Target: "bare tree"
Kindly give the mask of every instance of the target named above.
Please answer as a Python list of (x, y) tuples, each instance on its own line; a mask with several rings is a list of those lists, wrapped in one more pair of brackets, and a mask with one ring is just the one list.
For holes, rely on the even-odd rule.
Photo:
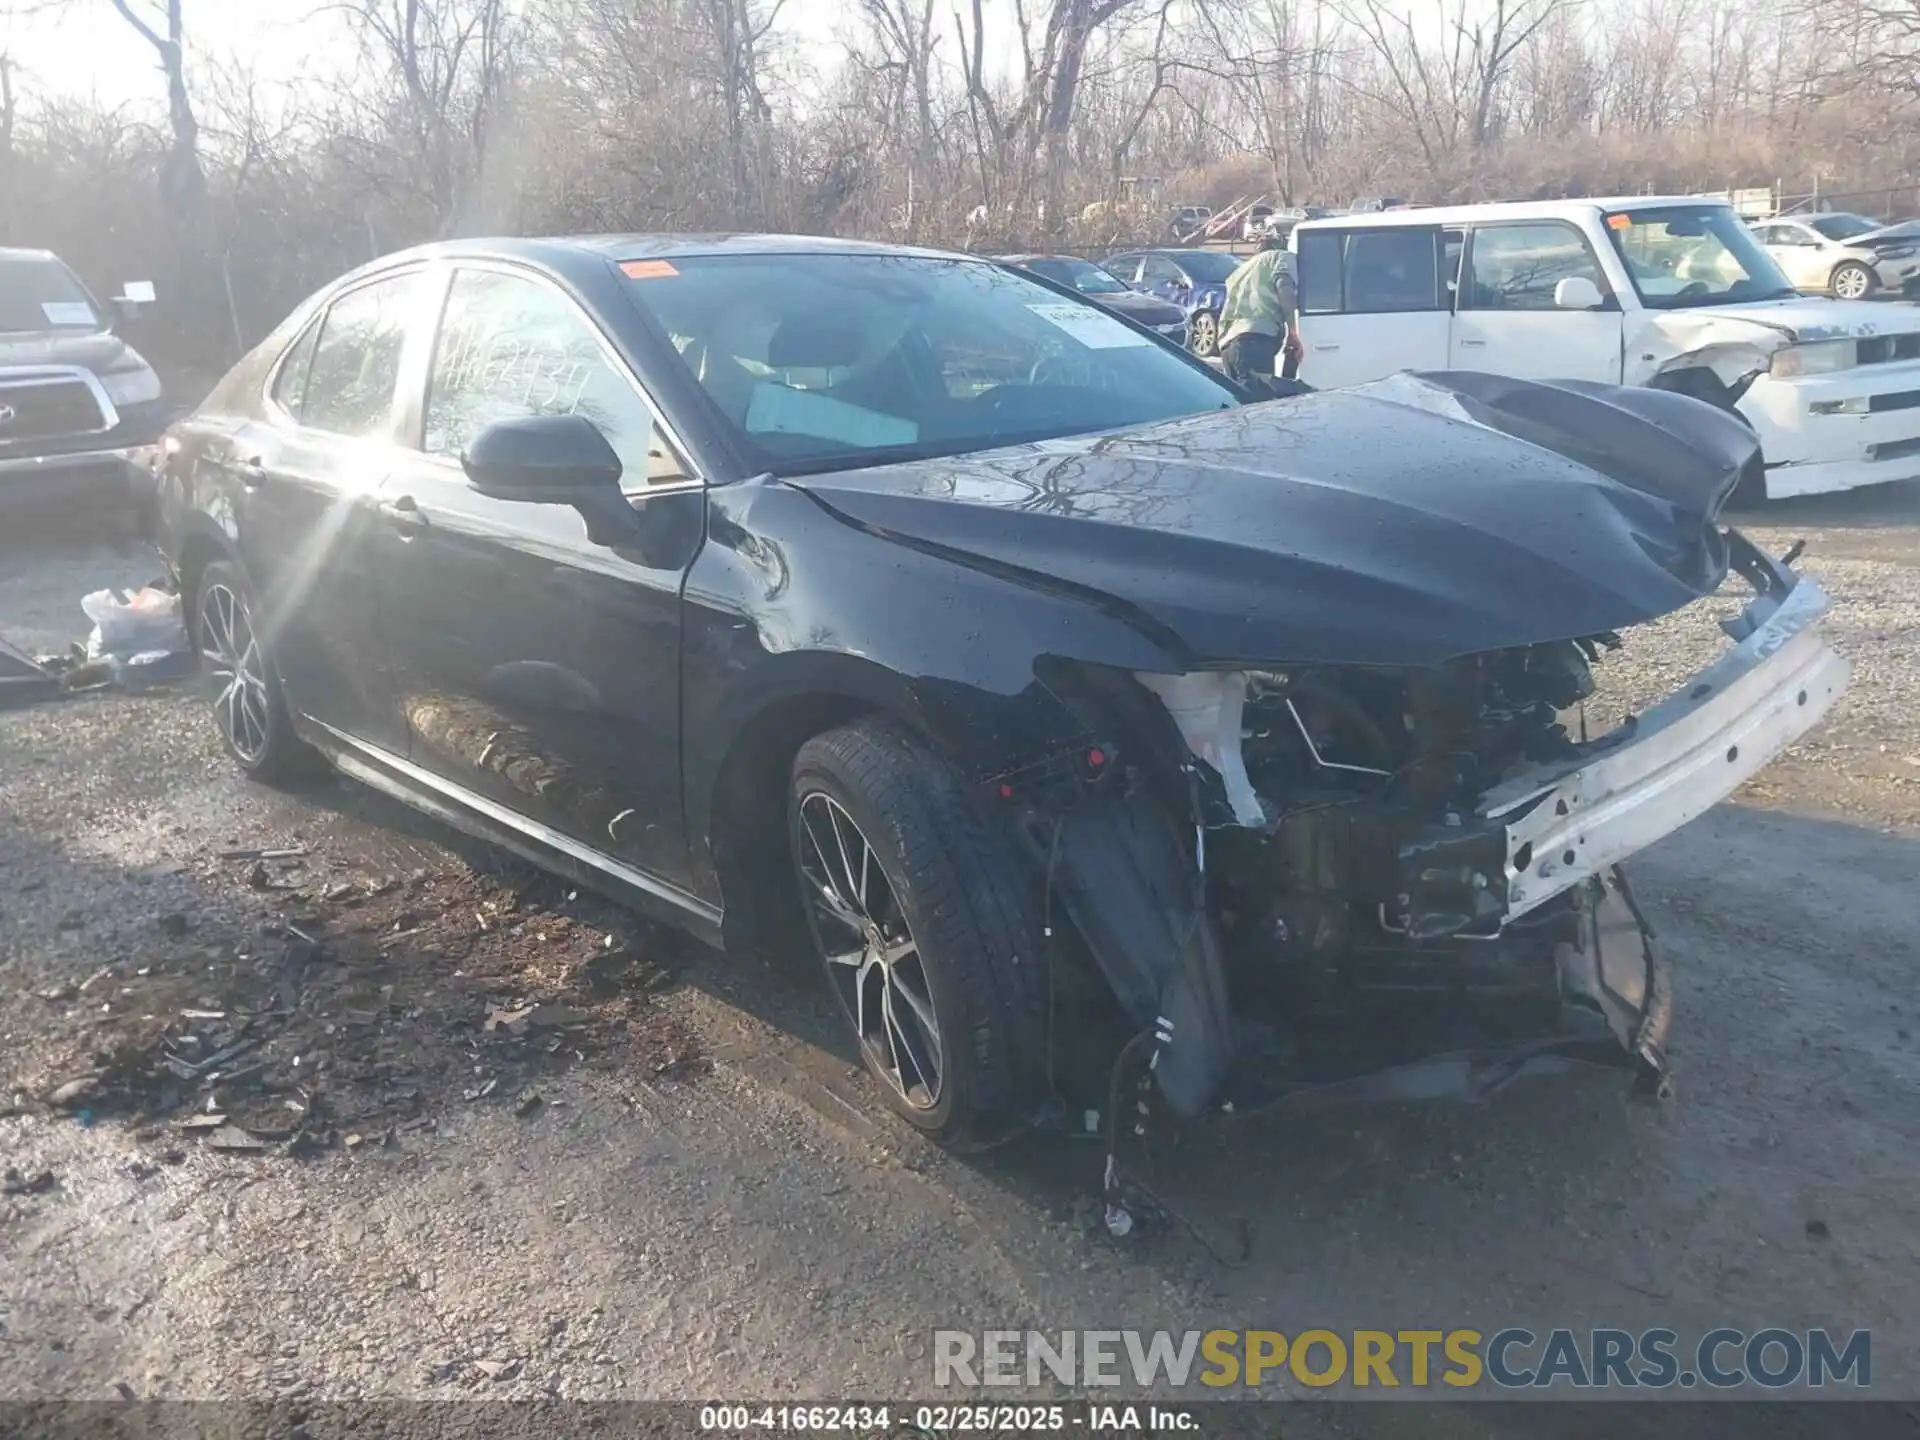
[(183, 0), (109, 0), (115, 10), (156, 52), (166, 85), (172, 144), (161, 178), (161, 197), (176, 216), (194, 211), (205, 196), (205, 178), (198, 151), (199, 129), (186, 82)]
[(379, 99), (391, 120), (407, 179), (430, 208), (443, 234), (471, 219), (495, 117), (506, 85), (514, 26), (506, 0), (342, 0), (328, 9), (345, 15), (355, 29), (369, 58), (378, 65), (392, 91)]

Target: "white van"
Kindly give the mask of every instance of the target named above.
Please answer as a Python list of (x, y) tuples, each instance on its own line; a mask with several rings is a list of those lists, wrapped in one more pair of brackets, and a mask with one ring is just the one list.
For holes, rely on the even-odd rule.
[(1303, 222), (1290, 237), (1299, 267), (1304, 380), (1321, 389), (1362, 383), (1404, 370), (1473, 370), (1530, 379), (1578, 379), (1670, 388), (1735, 409), (1762, 438), (1767, 497), (1793, 496), (1920, 477), (1920, 309), (1901, 304), (1802, 297), (1727, 202), (1697, 197), (1627, 197), (1416, 209)]

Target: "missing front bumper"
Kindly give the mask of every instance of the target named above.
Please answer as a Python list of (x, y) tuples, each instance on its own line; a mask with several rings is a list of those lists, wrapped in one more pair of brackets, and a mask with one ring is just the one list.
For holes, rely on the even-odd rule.
[(1521, 917), (1673, 832), (1724, 799), (1815, 726), (1845, 690), (1851, 666), (1823, 642), (1818, 630), (1830, 602), (1816, 582), (1758, 554), (1736, 533), (1742, 571), (1756, 587), (1756, 597), (1727, 628), (1737, 643), (1679, 691), (1616, 730), (1617, 743), (1583, 764), (1546, 766), (1513, 778), (1482, 797), (1477, 814), (1506, 829), (1507, 920)]
[[(1538, 1033), (1500, 1043), (1458, 1048), (1369, 1069), (1338, 1079), (1284, 1082), (1265, 1069), (1260, 1055), (1244, 1051), (1224, 1093), (1230, 1109), (1269, 1108), (1310, 1109), (1390, 1103), (1483, 1101), (1520, 1079), (1582, 1068), (1626, 1072), (1644, 1090), (1657, 1090), (1668, 1075), (1667, 1039), (1672, 1017), (1672, 983), (1656, 937), (1643, 917), (1621, 871), (1590, 878), (1578, 900), (1579, 923), (1572, 938), (1555, 947), (1554, 964), (1560, 999), (1557, 1021)], [(1365, 1048), (1364, 1037), (1357, 1037), (1355, 1060)]]

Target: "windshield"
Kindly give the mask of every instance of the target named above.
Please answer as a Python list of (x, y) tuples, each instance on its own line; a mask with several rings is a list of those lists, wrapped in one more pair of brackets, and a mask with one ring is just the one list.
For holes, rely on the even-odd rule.
[(1069, 258), (1049, 258), (1027, 262), (1026, 268), (1056, 283), (1066, 285), (1088, 295), (1123, 293), (1128, 289), (1118, 278), (1090, 262)]
[(1809, 222), (1814, 229), (1829, 240), (1842, 241), (1881, 228), (1880, 223), (1869, 218), (1853, 214), (1838, 213), (1818, 215), (1810, 218)]
[(1172, 258), (1197, 282), (1203, 284), (1223, 284), (1241, 262), (1241, 258), (1225, 252), (1190, 250), (1172, 252)]
[(1208, 371), (1091, 303), (1061, 296), (1018, 272), (981, 262), (912, 256), (816, 255), (716, 255), (630, 262), (630, 293), (657, 321), (722, 417), (735, 443), (757, 464), (777, 474), (799, 474), (942, 455), (1158, 421), (1238, 405), (1235, 393)]
[(31, 332), (58, 329), (95, 330), (103, 328), (90, 295), (77, 278), (58, 260), (35, 256), (0, 256), (0, 332)]
[(1666, 309), (1789, 298), (1798, 293), (1730, 206), (1710, 205), (1693, 208), (1671, 206), (1607, 214), (1604, 222), (1645, 306)]

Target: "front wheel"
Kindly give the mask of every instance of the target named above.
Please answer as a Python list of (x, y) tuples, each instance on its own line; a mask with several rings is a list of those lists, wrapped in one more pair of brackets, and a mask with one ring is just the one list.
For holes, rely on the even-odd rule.
[(1866, 298), (1876, 288), (1877, 280), (1872, 270), (1864, 264), (1853, 261), (1846, 261), (1836, 266), (1830, 278), (1830, 292), (1834, 298), (1852, 300)]
[(1190, 347), (1195, 354), (1204, 358), (1210, 358), (1216, 354), (1218, 345), (1218, 332), (1217, 317), (1210, 312), (1202, 311), (1193, 316), (1190, 326)]
[(1037, 1109), (1046, 981), (1031, 890), (1010, 843), (989, 828), (956, 772), (891, 722), (870, 719), (817, 737), (802, 747), (793, 766), (789, 802), (789, 839), (811, 936), (868, 1069), (895, 1110), (920, 1130), (960, 1148), (995, 1142), (1025, 1127)]

